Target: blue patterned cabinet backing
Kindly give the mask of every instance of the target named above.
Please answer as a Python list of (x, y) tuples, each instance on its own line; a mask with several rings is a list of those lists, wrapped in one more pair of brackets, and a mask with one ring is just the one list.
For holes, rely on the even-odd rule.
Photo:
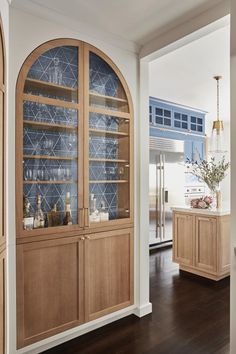
[(171, 103), (158, 99), (150, 97), (149, 104), (149, 113), (150, 135), (160, 137), (179, 140), (183, 140), (185, 149), (185, 160), (191, 160), (198, 161), (205, 158), (205, 112), (188, 108), (183, 106)]
[[(69, 195), (73, 225), (82, 226), (79, 211), (89, 209), (88, 223), (130, 218), (130, 108), (126, 92), (114, 68), (95, 52), (91, 49), (83, 49), (88, 58), (88, 66), (81, 65), (80, 44), (60, 46), (50, 46), (31, 63), (24, 79), (21, 104), (23, 120), (23, 148), (21, 162), (23, 159), (23, 191), (21, 195), (30, 205), (30, 214), (35, 215), (37, 210), (37, 196), (41, 195), (41, 208), (45, 217), (50, 215), (49, 226), (62, 226)], [(56, 206), (58, 224), (54, 225), (50, 222), (54, 206)], [(88, 79), (87, 92), (80, 79), (81, 74)], [(87, 150), (80, 151), (85, 141), (89, 141)], [(84, 188), (83, 175), (88, 175), (87, 183), (88, 187)], [(84, 169), (83, 157), (87, 162), (88, 174)], [(88, 107), (86, 116), (82, 109), (87, 103)], [(84, 199), (89, 201), (89, 205), (84, 205)], [(84, 129), (87, 123), (87, 136)], [(22, 214), (22, 201), (19, 208)]]

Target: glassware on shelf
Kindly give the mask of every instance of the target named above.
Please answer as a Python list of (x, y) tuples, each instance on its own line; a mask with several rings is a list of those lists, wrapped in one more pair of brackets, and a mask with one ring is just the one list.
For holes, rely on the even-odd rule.
[(53, 60), (53, 64), (51, 68), (49, 68), (49, 82), (60, 85), (62, 85), (62, 70), (60, 66), (60, 60), (58, 58), (54, 58)]
[(109, 219), (109, 214), (105, 205), (105, 201), (103, 200), (101, 200), (101, 207), (99, 213), (100, 220), (101, 222), (106, 221), (110, 220)]
[(90, 194), (90, 210), (89, 221), (92, 222), (100, 222), (99, 210), (98, 212), (97, 207), (96, 205), (97, 201), (95, 197), (94, 199), (94, 194)]
[(35, 213), (34, 220), (34, 227), (35, 229), (39, 228), (43, 228), (44, 226), (44, 216), (43, 212), (41, 208), (41, 195), (38, 195), (37, 198), (37, 209)]

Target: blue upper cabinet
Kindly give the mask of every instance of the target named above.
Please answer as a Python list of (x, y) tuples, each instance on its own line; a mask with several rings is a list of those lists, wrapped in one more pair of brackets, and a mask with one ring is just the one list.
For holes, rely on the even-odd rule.
[(150, 97), (149, 104), (149, 121), (151, 125), (162, 128), (169, 129), (182, 132), (186, 132), (199, 135), (205, 135), (205, 116), (206, 112), (201, 111), (192, 109), (179, 105), (170, 103), (156, 98)]

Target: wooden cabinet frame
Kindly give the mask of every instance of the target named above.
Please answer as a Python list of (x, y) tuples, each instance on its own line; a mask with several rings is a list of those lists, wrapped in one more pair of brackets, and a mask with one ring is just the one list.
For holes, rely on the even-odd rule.
[[(19, 73), (16, 89), (16, 227), (17, 287), (17, 346), (20, 348), (97, 318), (131, 305), (134, 300), (134, 270), (133, 211), (134, 207), (133, 182), (134, 175), (133, 156), (133, 108), (131, 96), (125, 79), (115, 64), (102, 52), (96, 48), (81, 41), (70, 39), (56, 39), (43, 44), (34, 50), (25, 61)], [(22, 165), (23, 157), (23, 104), (24, 100), (77, 109), (78, 117), (79, 160), (78, 165), (78, 224), (69, 226), (62, 226), (25, 231), (22, 226), (23, 214), (22, 206), (23, 196), (23, 169)], [(129, 129), (118, 128), (117, 132), (107, 132), (111, 135), (116, 136), (120, 139), (128, 139), (127, 150), (129, 165), (129, 192), (120, 198), (129, 198), (129, 217), (97, 223), (89, 223), (89, 132), (89, 112), (99, 113), (127, 120), (129, 124)], [(24, 93), (24, 87), (29, 69), (36, 60), (46, 51), (60, 46), (74, 46), (79, 48), (79, 65), (78, 74), (79, 78), (78, 103)], [(118, 77), (127, 99), (118, 97), (112, 98), (122, 107), (127, 104), (127, 112), (120, 110), (114, 110), (90, 105), (90, 96), (94, 94), (89, 91), (89, 52), (94, 53), (106, 62)], [(91, 312), (91, 301), (95, 307), (101, 305), (96, 303), (96, 296), (89, 302), (90, 291), (100, 291), (99, 286), (95, 289), (89, 277), (89, 270), (93, 269), (96, 273), (96, 264), (92, 263), (90, 251), (96, 253), (98, 266), (103, 260), (105, 269), (104, 274), (100, 271), (101, 282), (109, 283), (106, 293), (107, 302), (101, 310)], [(49, 280), (55, 277), (55, 290), (49, 291)], [(60, 274), (56, 271), (63, 266), (64, 279), (60, 279)], [(94, 243), (99, 242), (100, 255), (93, 247)], [(110, 298), (111, 289), (118, 288), (119, 295), (113, 293)], [(71, 287), (73, 294), (66, 292), (63, 286)], [(37, 303), (31, 314), (29, 310), (34, 301)], [(53, 306), (57, 308), (61, 307), (62, 313), (57, 316), (57, 312)], [(127, 162), (118, 155), (116, 162)], [(110, 274), (107, 268), (111, 264), (114, 274)], [(36, 282), (41, 284), (41, 288), (37, 289), (33, 286)], [(65, 276), (67, 270), (73, 276)], [(112, 100), (107, 95), (104, 100)], [(125, 258), (120, 262), (119, 255)], [(64, 303), (61, 299), (62, 294), (65, 298)], [(35, 124), (41, 129), (40, 122)], [(34, 79), (27, 79), (34, 83)], [(43, 82), (44, 87), (48, 84)]]
[[(197, 214), (185, 212), (174, 212), (173, 215), (174, 222), (173, 223), (173, 261), (180, 264), (180, 269), (198, 275), (214, 280), (219, 280), (227, 277), (230, 273), (230, 215), (220, 216), (210, 216), (202, 214)], [(181, 239), (181, 230), (176, 227), (178, 220), (191, 220), (192, 227), (190, 227), (188, 245), (187, 250), (182, 242), (186, 242)], [(178, 256), (178, 247), (182, 247), (182, 253), (185, 254), (186, 249), (189, 254), (189, 246), (191, 249), (192, 257), (183, 256), (181, 257)], [(206, 229), (200, 230), (201, 224)]]
[[(20, 348), (97, 318), (119, 310), (133, 304), (134, 299), (133, 256), (133, 228), (88, 235), (35, 242), (17, 245), (17, 347)], [(93, 269), (99, 268), (99, 264), (93, 264), (94, 268), (91, 267), (90, 247), (94, 241), (101, 241), (101, 246), (98, 250), (98, 263), (107, 258), (113, 265), (114, 271), (107, 279), (100, 273), (101, 279), (109, 283), (108, 288), (105, 292), (103, 288), (98, 286), (97, 291), (102, 291), (110, 303), (110, 293), (112, 285), (117, 280), (118, 291), (126, 294), (125, 301), (121, 301), (119, 296), (113, 292), (113, 304), (94, 313), (90, 311), (91, 303), (88, 299), (93, 298), (93, 306), (100, 306), (97, 292), (91, 297), (90, 289), (95, 287), (90, 280), (89, 272)], [(48, 298), (43, 295), (48, 289), (52, 275), (56, 277), (62, 268), (65, 274), (71, 271), (78, 274), (73, 278), (64, 278), (64, 283), (60, 282), (60, 273), (56, 281), (56, 285), (48, 292), (54, 295)], [(114, 253), (125, 255), (122, 263), (119, 259), (111, 259)], [(121, 269), (126, 271), (126, 285), (120, 276)], [(108, 244), (112, 246), (113, 253), (109, 253), (109, 247), (102, 242), (108, 240)], [(31, 295), (30, 284), (35, 282), (36, 287)], [(42, 312), (46, 312), (36, 322), (34, 317)], [(49, 328), (47, 315), (55, 325)], [(70, 301), (63, 302), (62, 295), (70, 297)], [(126, 241), (120, 249), (114, 248), (124, 240)], [(68, 320), (68, 311), (73, 318)], [(50, 271), (45, 265), (51, 264)], [(110, 269), (106, 268), (106, 272), (110, 273)], [(69, 310), (65, 311), (65, 304)], [(56, 314), (53, 306), (57, 309)], [(56, 257), (51, 256), (56, 253)], [(64, 262), (68, 260), (69, 264)], [(74, 296), (70, 295), (72, 291)], [(65, 288), (69, 289), (68, 293)]]
[[(17, 243), (21, 243), (26, 239), (33, 241), (35, 237), (43, 235), (44, 239), (48, 238), (62, 237), (66, 235), (73, 235), (90, 230), (102, 231), (119, 227), (130, 226), (133, 222), (133, 180), (134, 176), (133, 155), (133, 105), (129, 89), (123, 76), (117, 67), (109, 57), (95, 47), (81, 41), (70, 39), (56, 39), (43, 44), (34, 50), (28, 57), (23, 64), (18, 77), (16, 89), (16, 191), (16, 229)], [(26, 231), (22, 229), (23, 212), (22, 208), (23, 192), (23, 170), (22, 166), (23, 156), (23, 101), (27, 99), (30, 101), (56, 105), (64, 107), (77, 108), (80, 116), (78, 121), (80, 125), (78, 132), (80, 156), (78, 166), (78, 177), (79, 181), (78, 188), (78, 224), (66, 227), (61, 226), (45, 229), (37, 229), (30, 231)], [(93, 111), (100, 113), (123, 117), (129, 119), (129, 166), (129, 196), (130, 210), (129, 217), (120, 219), (112, 220), (108, 222), (94, 223), (89, 224), (89, 198), (88, 183), (89, 177), (88, 173), (89, 161), (89, 148), (88, 143), (89, 131), (88, 127), (89, 113), (89, 79), (88, 75), (89, 63), (89, 53), (90, 51), (102, 58), (114, 71), (118, 77), (121, 83), (127, 97), (128, 113), (101, 108), (94, 107)], [(56, 47), (67, 45), (75, 46), (79, 48), (79, 80), (80, 84), (78, 92), (78, 103), (74, 103), (43, 97), (24, 94), (24, 86), (28, 71), (37, 58), (46, 51)]]

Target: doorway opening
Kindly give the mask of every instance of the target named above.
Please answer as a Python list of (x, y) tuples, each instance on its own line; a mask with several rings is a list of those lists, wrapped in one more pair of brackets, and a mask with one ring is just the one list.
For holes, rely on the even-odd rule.
[[(173, 208), (190, 208), (190, 200), (208, 195), (209, 191), (206, 185), (189, 173), (187, 160), (201, 161), (209, 159), (209, 146), (213, 120), (216, 118), (216, 88), (213, 76), (222, 75), (221, 90), (221, 117), (224, 121), (225, 129), (226, 159), (230, 161), (230, 104), (229, 100), (230, 94), (230, 33), (228, 24), (190, 43), (172, 51), (149, 62), (149, 232), (151, 299), (153, 306), (159, 315), (159, 319), (162, 324), (162, 338), (167, 337), (169, 342), (160, 343), (160, 350), (170, 350), (169, 343), (175, 343), (174, 350), (181, 352), (187, 352), (198, 353), (199, 347), (204, 352), (229, 352), (229, 277), (225, 277), (222, 281), (217, 282), (187, 271), (182, 271), (177, 263), (173, 261), (172, 241), (173, 237)], [(221, 184), (222, 196), (222, 209), (230, 211), (230, 180), (228, 171), (227, 176)], [(180, 231), (186, 236), (186, 240), (196, 226), (196, 220), (191, 218), (192, 222), (185, 224), (185, 230)], [(189, 245), (185, 244), (183, 249), (192, 256), (196, 249), (196, 240), (193, 240), (191, 252), (188, 249)], [(201, 230), (199, 234), (203, 244), (207, 234), (202, 224), (198, 224)], [(223, 305), (216, 314), (212, 307), (212, 300), (219, 302)], [(214, 318), (215, 325), (213, 338), (209, 330), (211, 323), (206, 320)], [(180, 337), (187, 340), (185, 344), (178, 341)], [(203, 331), (199, 332), (199, 325), (206, 324), (205, 328), (201, 327)], [(189, 316), (190, 312), (193, 318), (189, 325)], [(175, 330), (167, 332), (173, 325)], [(210, 221), (219, 219), (211, 216)], [(217, 234), (210, 229), (210, 235)], [(211, 262), (211, 254), (206, 262)], [(194, 338), (190, 336), (194, 333), (198, 333)], [(205, 269), (211, 265), (204, 264)]]
[[(171, 245), (173, 238), (173, 229), (172, 220), (173, 208), (178, 207), (189, 208), (192, 199), (203, 198), (211, 193), (206, 184), (194, 176), (189, 162), (196, 162), (201, 163), (202, 160), (209, 160), (212, 156), (210, 149), (212, 124), (216, 117), (216, 89), (214, 75), (222, 75), (220, 90), (220, 117), (224, 121), (225, 153), (213, 155), (218, 162), (224, 156), (229, 162), (230, 139), (230, 26), (228, 25), (154, 60), (149, 63), (149, 247), (153, 248)], [(222, 207), (225, 211), (230, 209), (230, 181), (228, 171), (227, 176), (221, 183)]]

